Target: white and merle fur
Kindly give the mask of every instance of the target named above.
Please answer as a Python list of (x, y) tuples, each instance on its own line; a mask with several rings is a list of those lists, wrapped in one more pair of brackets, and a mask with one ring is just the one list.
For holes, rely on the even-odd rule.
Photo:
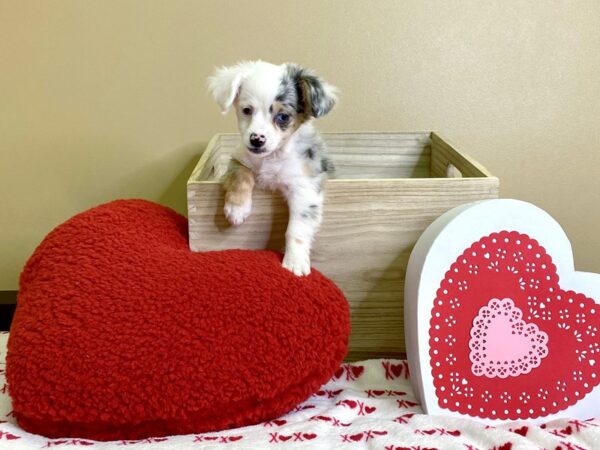
[(286, 245), (283, 266), (297, 275), (308, 275), (310, 271), (310, 253), (312, 242), (322, 220), (323, 192), (324, 182), (334, 171), (333, 165), (327, 156), (325, 146), (313, 124), (313, 120), (326, 114), (332, 109), (337, 100), (335, 88), (324, 81), (312, 71), (292, 63), (275, 65), (261, 61), (252, 61), (218, 69), (209, 80), (209, 87), (224, 115), (234, 106), (241, 138), (241, 145), (234, 158), (225, 182), (226, 194), (224, 212), (231, 225), (241, 225), (251, 213), (252, 191), (255, 182), (262, 188), (280, 191), (287, 201), (289, 208), (289, 221), (286, 233)]

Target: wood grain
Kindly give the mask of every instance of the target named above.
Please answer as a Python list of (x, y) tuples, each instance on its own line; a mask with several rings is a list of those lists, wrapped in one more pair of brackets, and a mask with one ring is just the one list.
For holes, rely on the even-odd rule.
[[(335, 178), (339, 179), (429, 177), (431, 161), (430, 142), (430, 133), (323, 133), (323, 137), (336, 168)], [(207, 149), (213, 148), (213, 156), (208, 156), (204, 165), (214, 165), (214, 177), (210, 178), (206, 177), (192, 176), (196, 180), (218, 179), (226, 172), (229, 156), (234, 153), (239, 143), (239, 136), (235, 134), (221, 134)]]
[[(402, 133), (368, 134), (345, 133), (324, 135), (334, 162), (342, 161), (340, 172), (359, 176), (361, 170), (373, 177), (332, 179), (327, 182), (323, 224), (313, 247), (312, 265), (334, 281), (346, 295), (350, 304), (352, 319), (349, 360), (364, 359), (368, 357), (396, 357), (405, 353), (403, 326), (403, 295), (405, 271), (411, 250), (419, 236), (429, 224), (447, 210), (464, 203), (498, 196), (498, 179), (490, 175), (482, 166), (458, 152), (435, 134), (423, 133)], [(198, 251), (238, 248), (283, 250), (288, 216), (286, 204), (278, 194), (255, 189), (252, 215), (242, 226), (235, 228), (229, 226), (223, 214), (223, 189), (219, 181), (204, 181), (201, 177), (214, 170), (200, 167), (196, 169), (188, 183), (188, 209), (191, 250)], [(218, 153), (232, 151), (239, 138), (234, 135), (222, 135), (212, 143), (216, 148), (208, 148), (199, 164), (219, 161)], [(461, 178), (444, 178), (449, 163), (453, 165), (463, 174)], [(360, 158), (353, 161), (348, 155), (360, 154)], [(406, 174), (394, 177), (388, 175)]]
[(446, 177), (449, 164), (459, 170), (463, 177), (475, 177), (494, 178), (488, 170), (468, 155), (459, 152), (445, 140), (435, 133), (431, 133), (431, 140), (432, 151), (431, 164), (431, 177)]

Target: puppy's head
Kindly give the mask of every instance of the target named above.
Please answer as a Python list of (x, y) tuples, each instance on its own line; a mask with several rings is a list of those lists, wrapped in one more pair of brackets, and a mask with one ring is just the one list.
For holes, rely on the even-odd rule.
[(337, 99), (335, 88), (324, 81), (312, 71), (291, 63), (276, 65), (260, 61), (240, 63), (234, 66), (219, 68), (209, 80), (209, 87), (213, 96), (225, 115), (233, 105), (235, 109), (243, 145), (254, 155), (265, 156), (282, 147), (301, 125), (311, 119), (320, 117), (328, 113), (333, 107)]

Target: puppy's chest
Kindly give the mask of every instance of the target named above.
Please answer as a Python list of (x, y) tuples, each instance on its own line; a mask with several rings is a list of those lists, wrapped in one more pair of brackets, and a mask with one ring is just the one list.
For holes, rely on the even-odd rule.
[(297, 184), (298, 180), (303, 176), (301, 166), (298, 161), (291, 159), (275, 159), (273, 160), (264, 160), (260, 166), (255, 168), (255, 176), (259, 186), (266, 189), (286, 191), (292, 186)]

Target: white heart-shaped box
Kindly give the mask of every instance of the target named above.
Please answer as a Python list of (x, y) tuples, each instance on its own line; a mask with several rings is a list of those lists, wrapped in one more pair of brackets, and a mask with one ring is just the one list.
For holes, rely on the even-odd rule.
[[(463, 205), (444, 214), (428, 227), (417, 242), (410, 256), (405, 283), (405, 334), (413, 387), (426, 413), (468, 417), (492, 424), (505, 421), (526, 420), (532, 423), (546, 422), (559, 417), (586, 419), (600, 416), (600, 308), (595, 306), (600, 298), (600, 275), (575, 271), (571, 244), (561, 226), (545, 211), (527, 202), (508, 199), (494, 199)], [(572, 361), (571, 367), (560, 361)]]

